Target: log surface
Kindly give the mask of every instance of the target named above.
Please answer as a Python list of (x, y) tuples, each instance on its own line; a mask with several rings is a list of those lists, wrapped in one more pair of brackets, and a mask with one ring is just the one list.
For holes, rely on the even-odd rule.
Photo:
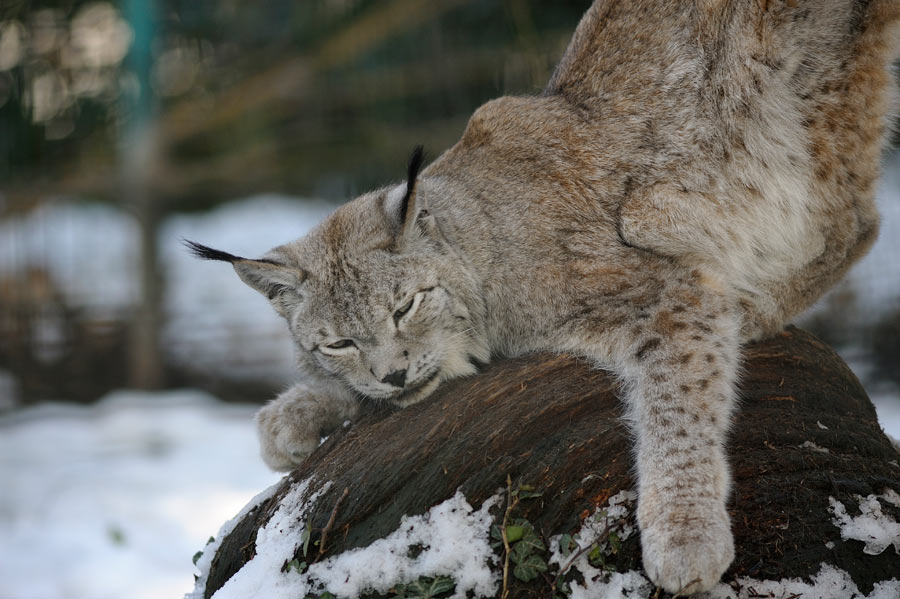
[[(540, 499), (522, 503), (522, 514), (546, 536), (579, 530), (582, 520), (619, 491), (633, 488), (631, 444), (612, 377), (571, 356), (540, 354), (493, 363), (475, 377), (451, 381), (425, 402), (394, 412), (375, 412), (330, 437), (299, 469), (287, 476), (274, 496), (247, 514), (222, 543), (214, 559), (204, 595), (208, 598), (253, 556), (256, 531), (268, 521), (291, 486), (311, 476), (334, 483), (312, 508), (312, 531), (324, 530), (337, 505), (326, 546), (328, 555), (366, 545), (395, 531), (403, 515), (422, 514), (460, 489), (475, 507), (506, 486), (507, 477), (543, 492)], [(858, 513), (856, 495), (882, 494), (887, 487), (900, 493), (900, 456), (880, 428), (874, 408), (858, 380), (834, 351), (807, 333), (792, 327), (774, 338), (745, 347), (740, 406), (730, 434), (729, 452), (734, 481), (729, 507), (738, 556), (723, 578), (726, 582), (739, 575), (769, 580), (815, 575), (823, 561), (849, 572), (861, 591), (868, 594), (875, 582), (900, 576), (899, 558), (890, 547), (879, 556), (864, 555), (861, 541), (842, 541), (828, 509), (830, 496), (843, 503), (851, 514)], [(631, 536), (615, 556), (617, 571), (641, 567), (638, 535)], [(547, 588), (536, 581), (527, 586), (517, 582), (512, 597), (547, 597)]]

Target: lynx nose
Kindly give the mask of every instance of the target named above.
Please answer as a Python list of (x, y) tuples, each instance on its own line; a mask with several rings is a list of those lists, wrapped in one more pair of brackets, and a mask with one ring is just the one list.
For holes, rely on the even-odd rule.
[(382, 383), (389, 384), (393, 386), (402, 388), (405, 384), (407, 369), (393, 371), (384, 377), (381, 381)]

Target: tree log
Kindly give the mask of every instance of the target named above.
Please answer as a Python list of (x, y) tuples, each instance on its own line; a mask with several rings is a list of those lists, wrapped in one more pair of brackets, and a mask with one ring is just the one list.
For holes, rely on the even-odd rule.
[[(314, 501), (307, 516), (314, 541), (326, 536), (323, 557), (366, 546), (396, 530), (403, 515), (421, 514), (461, 490), (470, 504), (477, 507), (508, 485), (533, 487), (541, 497), (519, 503), (517, 515), (527, 519), (543, 537), (578, 531), (584, 519), (622, 490), (634, 489), (630, 440), (612, 377), (571, 356), (540, 354), (490, 364), (478, 376), (452, 381), (424, 402), (399, 411), (372, 413), (330, 437), (299, 469), (284, 478), (276, 493), (246, 514), (217, 547), (202, 596), (209, 597), (255, 556), (256, 532), (269, 520), (291, 488), (309, 477), (334, 483)], [(900, 490), (900, 456), (877, 422), (875, 410), (857, 379), (835, 352), (807, 333), (791, 327), (777, 337), (745, 347), (740, 407), (731, 430), (729, 452), (734, 481), (729, 507), (737, 557), (722, 579), (727, 583), (742, 577), (770, 580), (814, 576), (824, 562), (848, 572), (862, 593), (870, 593), (875, 583), (900, 576), (900, 559), (891, 547), (877, 555), (866, 555), (861, 541), (842, 540), (828, 498), (842, 502), (852, 515), (862, 496)], [(633, 533), (610, 558), (609, 564), (621, 572), (641, 568), (639, 535)], [(510, 576), (510, 597), (553, 597), (546, 575), (526, 584)], [(900, 523), (900, 507), (885, 502), (885, 513)], [(503, 505), (491, 514), (499, 522)]]

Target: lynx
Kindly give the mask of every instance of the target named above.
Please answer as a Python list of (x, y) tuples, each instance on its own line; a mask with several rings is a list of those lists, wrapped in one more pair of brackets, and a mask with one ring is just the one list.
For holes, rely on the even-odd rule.
[(879, 228), (873, 190), (895, 96), (890, 67), (900, 48), (900, 3), (896, 0), (597, 0), (587, 11), (550, 82), (539, 96), (494, 99), (474, 112), (460, 141), (420, 172), (422, 153), (413, 154), (406, 182), (374, 191), (344, 205), (305, 237), (272, 250), (261, 259), (247, 259), (195, 244), (199, 257), (230, 262), (243, 281), (266, 296), (289, 324), (304, 380), (261, 409), (258, 418), (263, 458), (273, 469), (290, 470), (317, 446), (321, 435), (356, 414), (359, 397), (405, 406), (423, 400), (446, 379), (467, 375), (492, 358), (540, 350), (578, 354), (621, 379), (625, 416), (634, 431), (639, 523), (645, 571), (655, 584), (670, 592), (694, 593), (713, 587), (734, 558), (727, 504), (730, 481), (724, 443), (735, 404), (742, 343), (772, 334), (816, 300), (871, 246)]

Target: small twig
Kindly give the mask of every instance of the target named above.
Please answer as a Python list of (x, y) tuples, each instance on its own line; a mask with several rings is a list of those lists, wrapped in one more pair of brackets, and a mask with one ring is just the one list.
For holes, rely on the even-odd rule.
[[(596, 541), (582, 548), (580, 546), (578, 551), (574, 553), (557, 575), (557, 579), (554, 583), (554, 589), (558, 581), (571, 567), (578, 558), (598, 544), (598, 542)], [(602, 534), (606, 534), (609, 530), (609, 525), (607, 524)]]
[(612, 525), (607, 516), (603, 531), (598, 535), (598, 540), (589, 544), (583, 548), (579, 546), (579, 550), (573, 554), (563, 567), (559, 571), (551, 587), (552, 591), (556, 589), (561, 579), (572, 566), (578, 558), (590, 550), (599, 545), (601, 539), (605, 537), (608, 538), (608, 534), (612, 529), (613, 525), (617, 525), (623, 522), (624, 518), (617, 519)]
[[(544, 572), (539, 572), (550, 589), (552, 597), (555, 590), (557, 579), (556, 577), (551, 581), (550, 577)], [(541, 539), (546, 547), (549, 549), (550, 545), (550, 541), (549, 540), (544, 532), (543, 527), (539, 531)]]
[(503, 586), (502, 585), (501, 599), (507, 599), (509, 594), (508, 583), (508, 576), (510, 553), (510, 547), (507, 534), (507, 527), (510, 515), (513, 509), (518, 504), (518, 495), (514, 500), (512, 499), (511, 478), (509, 474), (507, 476), (507, 505), (501, 526), (501, 536), (503, 541), (504, 549)]
[(682, 588), (677, 592), (676, 592), (672, 599), (678, 599), (679, 597), (683, 597), (682, 593), (687, 589), (697, 583), (701, 582), (701, 578), (696, 578), (683, 585)]
[(343, 492), (336, 502), (321, 536), (318, 553), (314, 563), (318, 561), (324, 554), (326, 550), (326, 543), (328, 534), (333, 526), (337, 513), (342, 502), (349, 495), (349, 488), (345, 488)]

